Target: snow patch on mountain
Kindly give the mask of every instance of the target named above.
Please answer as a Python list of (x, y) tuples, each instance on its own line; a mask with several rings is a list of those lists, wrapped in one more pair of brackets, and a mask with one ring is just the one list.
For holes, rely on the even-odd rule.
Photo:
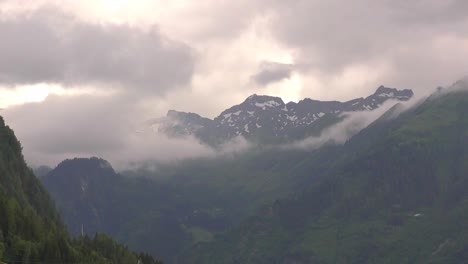
[(255, 106), (262, 108), (264, 110), (268, 107), (275, 107), (281, 105), (281, 104), (275, 101), (271, 100), (272, 101), (269, 101), (261, 103), (255, 103)]
[(331, 101), (319, 101), (306, 98), (298, 102), (290, 102), (285, 105), (281, 98), (254, 94), (250, 96), (243, 102), (224, 111), (217, 117), (213, 119), (204, 118), (196, 114), (179, 112), (172, 110), (168, 112), (167, 116), (154, 121), (151, 126), (155, 131), (171, 136), (183, 136), (192, 135), (203, 140), (209, 139), (218, 142), (229, 140), (236, 136), (241, 135), (247, 138), (253, 138), (261, 127), (262, 137), (299, 138), (307, 136), (307, 132), (311, 126), (326, 126), (328, 122), (316, 123), (326, 116), (330, 116), (332, 123), (333, 116), (338, 117), (341, 113), (350, 112), (371, 111), (377, 109), (388, 100), (407, 101), (413, 96), (413, 92), (409, 90), (401, 90), (380, 86), (375, 93), (365, 98), (358, 98), (347, 102)]

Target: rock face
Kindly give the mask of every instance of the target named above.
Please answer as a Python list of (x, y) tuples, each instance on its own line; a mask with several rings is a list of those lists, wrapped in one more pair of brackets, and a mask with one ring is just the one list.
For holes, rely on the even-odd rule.
[(311, 135), (334, 123), (329, 120), (337, 120), (339, 115), (344, 112), (361, 111), (368, 111), (376, 109), (389, 99), (401, 101), (407, 101), (413, 96), (413, 92), (407, 89), (401, 90), (380, 86), (375, 93), (365, 98), (358, 98), (347, 102), (331, 101), (319, 101), (306, 98), (298, 103), (292, 102), (285, 104), (281, 98), (255, 94), (248, 97), (245, 101), (226, 110), (212, 120), (193, 113), (187, 113), (170, 110), (165, 117), (153, 120), (150, 124), (155, 132), (162, 133), (171, 137), (195, 136), (205, 143), (212, 144), (222, 143), (237, 136), (243, 136), (248, 139), (262, 141), (275, 142), (287, 139), (300, 139)]

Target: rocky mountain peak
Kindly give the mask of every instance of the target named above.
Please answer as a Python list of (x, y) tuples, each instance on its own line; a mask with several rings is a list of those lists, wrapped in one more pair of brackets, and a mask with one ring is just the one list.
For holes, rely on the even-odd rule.
[(372, 95), (376, 96), (389, 98), (393, 98), (401, 100), (409, 100), (413, 95), (413, 91), (408, 89), (400, 90), (399, 90), (395, 88), (390, 88), (383, 85), (379, 86), (375, 93)]
[(275, 107), (284, 105), (284, 104), (283, 100), (279, 97), (270, 96), (266, 95), (260, 95), (254, 94), (250, 96), (240, 105), (247, 104), (249, 104), (258, 107), (262, 108), (264, 110), (268, 107)]
[[(267, 138), (275, 142), (292, 138), (299, 139), (310, 136), (310, 131), (321, 131), (322, 127), (315, 128), (316, 121), (325, 116), (335, 116), (335, 120), (339, 120), (338, 116), (343, 112), (362, 111), (368, 111), (376, 109), (389, 99), (408, 101), (413, 95), (412, 90), (401, 90), (380, 86), (374, 93), (365, 98), (357, 98), (346, 102), (332, 101), (322, 101), (305, 98), (297, 103), (293, 102), (285, 104), (281, 98), (272, 96), (254, 94), (245, 99), (241, 104), (235, 105), (224, 111), (213, 120), (199, 116), (199, 114), (179, 112), (172, 110), (168, 112), (167, 116), (154, 123), (155, 130), (170, 136), (180, 136), (193, 135), (204, 141), (212, 141), (220, 143), (237, 136), (243, 136), (247, 138)], [(324, 122), (317, 122), (322, 126)]]

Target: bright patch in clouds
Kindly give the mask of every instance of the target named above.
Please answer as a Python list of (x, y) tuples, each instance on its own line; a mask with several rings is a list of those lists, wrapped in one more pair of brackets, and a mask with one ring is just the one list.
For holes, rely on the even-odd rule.
[(6, 108), (11, 106), (23, 104), (27, 103), (40, 102), (44, 101), (49, 95), (71, 96), (86, 95), (91, 95), (102, 96), (111, 95), (117, 92), (114, 90), (104, 91), (100, 90), (90, 87), (64, 88), (57, 84), (38, 83), (40, 84), (18, 86), (13, 89), (6, 88), (4, 87), (0, 87), (0, 108)]
[(0, 108), (10, 107), (9, 106), (21, 104), (29, 102), (39, 102), (44, 100), (50, 93), (57, 92), (62, 89), (56, 85), (40, 84), (30, 85), (18, 87), (14, 89), (8, 89), (6, 88), (0, 89)]
[(273, 94), (282, 98), (285, 103), (292, 102), (290, 101), (297, 102), (302, 99), (301, 96), (301, 92), (303, 88), (304, 82), (303, 84), (303, 79), (300, 74), (294, 73), (290, 78), (282, 80), (282, 81), (270, 84), (266, 89), (266, 94)]
[(131, 1), (125, 0), (106, 0), (102, 2), (105, 9), (109, 9), (113, 11), (114, 10), (119, 10), (126, 7), (130, 2)]

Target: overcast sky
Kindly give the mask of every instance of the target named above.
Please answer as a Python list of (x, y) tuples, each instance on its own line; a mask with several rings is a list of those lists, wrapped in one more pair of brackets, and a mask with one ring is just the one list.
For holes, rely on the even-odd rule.
[(163, 115), (170, 109), (194, 112), (213, 118), (227, 108), (242, 101), (252, 93), (280, 96), (286, 101), (296, 101), (305, 97), (324, 100), (347, 100), (368, 95), (380, 85), (412, 89), (417, 93), (424, 93), (440, 85), (447, 86), (468, 73), (468, 1), (464, 0), (355, 0), (295, 0), (241, 0), (233, 1), (211, 0), (80, 0), (0, 0), (0, 106), (7, 121), (15, 130), (24, 146), (27, 158), (34, 163), (52, 163), (42, 157), (53, 154), (56, 158), (77, 153), (114, 153), (127, 148), (130, 141), (124, 136), (143, 120)]

